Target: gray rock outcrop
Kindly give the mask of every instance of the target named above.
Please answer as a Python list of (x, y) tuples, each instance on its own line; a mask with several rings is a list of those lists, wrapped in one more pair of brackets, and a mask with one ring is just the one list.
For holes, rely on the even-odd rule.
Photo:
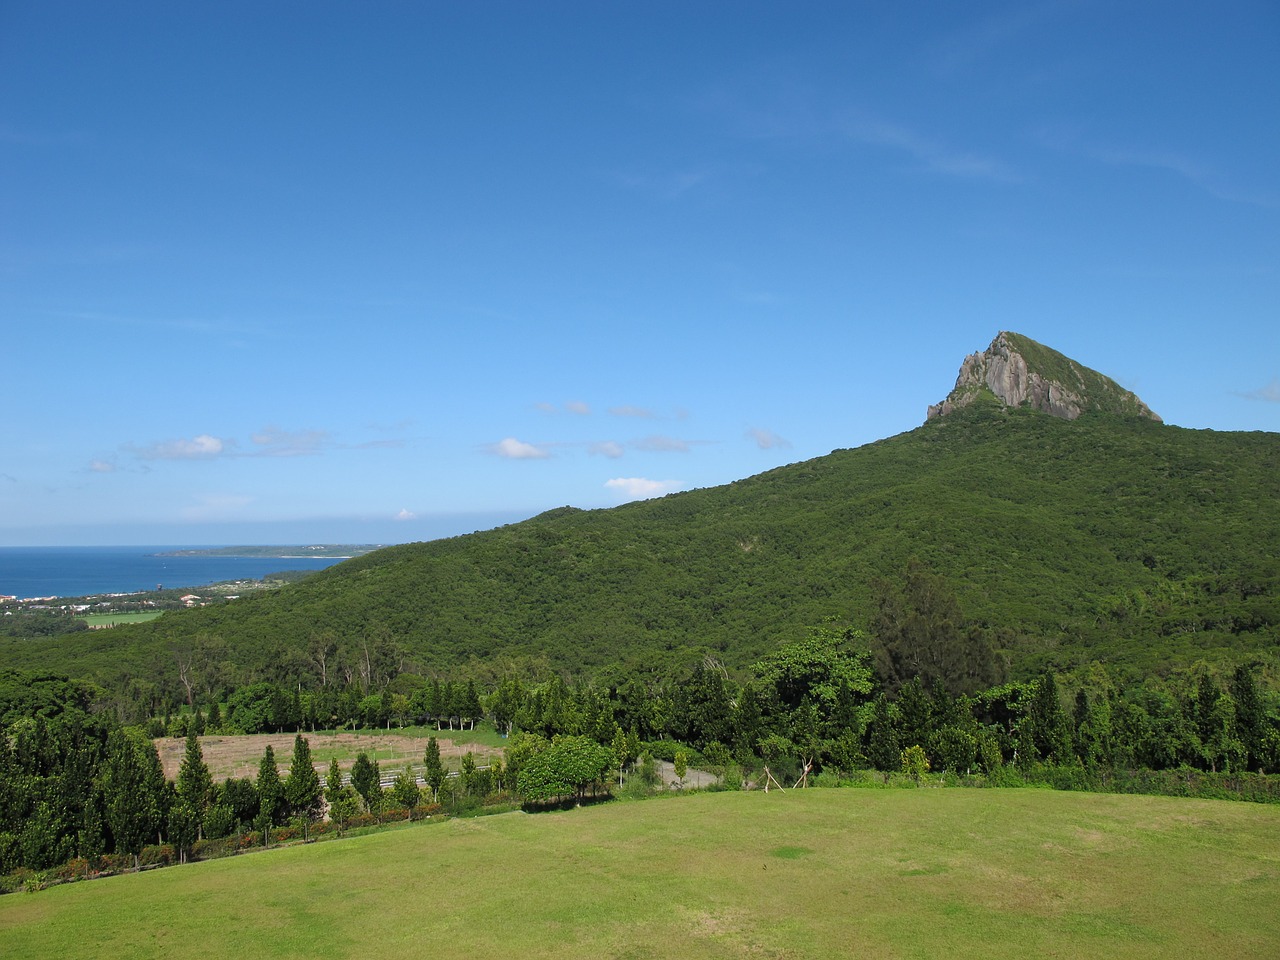
[(1061, 354), (1018, 334), (1001, 331), (985, 351), (967, 356), (962, 363), (954, 389), (942, 402), (928, 406), (927, 419), (943, 416), (969, 404), (985, 394), (993, 395), (1007, 406), (1026, 406), (1062, 419), (1073, 420), (1089, 410), (1161, 420), (1143, 401), (1111, 379), (1078, 364)]

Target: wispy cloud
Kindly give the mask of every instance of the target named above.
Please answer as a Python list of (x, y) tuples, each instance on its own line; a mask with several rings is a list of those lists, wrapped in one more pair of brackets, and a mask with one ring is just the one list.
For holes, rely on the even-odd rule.
[(417, 514), (407, 509), (401, 509), (394, 517), (395, 521), (405, 522), (417, 519)]
[(966, 179), (981, 179), (1002, 182), (1020, 182), (1023, 178), (1011, 167), (999, 159), (962, 149), (922, 134), (907, 126), (883, 120), (860, 111), (849, 111), (839, 121), (840, 129), (846, 137), (855, 142), (904, 154), (929, 172)]
[(612, 174), (612, 179), (623, 188), (651, 194), (666, 200), (675, 200), (711, 181), (716, 175), (716, 171), (708, 166), (681, 170), (651, 171), (632, 169), (617, 171)]
[(1280, 403), (1280, 379), (1274, 379), (1267, 385), (1255, 390), (1241, 393), (1240, 396), (1251, 400), (1275, 403)]
[(1219, 200), (1271, 209), (1280, 208), (1280, 194), (1246, 188), (1232, 182), (1231, 177), (1203, 160), (1185, 153), (1159, 148), (1109, 144), (1091, 140), (1077, 130), (1051, 127), (1039, 131), (1039, 139), (1048, 148), (1079, 156), (1107, 166), (1147, 169), (1176, 176)]
[(792, 445), (789, 440), (776, 434), (769, 430), (761, 428), (753, 428), (748, 430), (746, 436), (754, 441), (760, 449), (764, 450), (790, 448)]
[(737, 135), (756, 140), (770, 140), (800, 146), (841, 141), (892, 151), (906, 156), (926, 172), (959, 178), (1019, 183), (1025, 178), (1006, 162), (995, 157), (951, 144), (910, 126), (877, 116), (857, 103), (824, 104), (819, 93), (805, 85), (792, 82), (785, 78), (773, 78), (768, 88), (717, 89), (699, 100), (697, 108), (722, 118)]
[(535, 408), (544, 413), (555, 415), (563, 413), (567, 413), (577, 416), (589, 416), (592, 412), (589, 404), (581, 401), (571, 401), (560, 405), (548, 402), (540, 402), (535, 404)]
[(254, 498), (245, 495), (233, 494), (211, 494), (198, 497), (196, 503), (183, 509), (180, 514), (185, 521), (209, 521), (234, 518), (241, 516), (244, 507), (252, 503)]
[(604, 485), (608, 489), (620, 495), (625, 500), (646, 499), (677, 491), (683, 487), (683, 482), (671, 480), (655, 480), (635, 477), (625, 478), (620, 478), (609, 479)]
[(947, 36), (936, 49), (932, 64), (933, 70), (942, 77), (949, 78), (998, 53), (1004, 48), (1019, 41), (1021, 35), (1059, 13), (1078, 5), (1077, 3), (1051, 0), (1048, 2), (1015, 4)]
[(110, 460), (95, 458), (89, 462), (88, 471), (96, 473), (111, 473), (116, 472), (117, 468), (116, 463)]
[(609, 413), (614, 416), (619, 417), (639, 418), (646, 419), (657, 419), (657, 414), (646, 408), (630, 405), (620, 405), (609, 408)]
[(149, 461), (164, 460), (206, 460), (216, 458), (229, 452), (236, 445), (233, 439), (223, 439), (207, 434), (200, 434), (190, 439), (181, 438), (156, 442), (144, 447), (126, 446), (127, 449), (140, 459)]
[(588, 453), (592, 455), (603, 456), (612, 459), (616, 459), (621, 458), (624, 454), (624, 449), (622, 445), (615, 441), (601, 441), (588, 444)]
[(502, 458), (522, 460), (527, 459), (545, 459), (552, 456), (545, 445), (538, 445), (522, 441), (512, 437), (508, 437), (488, 447), (489, 452)]
[(630, 442), (634, 449), (646, 452), (672, 452), (687, 453), (691, 448), (691, 442), (678, 438), (660, 435), (651, 435), (651, 436)]
[(251, 436), (251, 440), (255, 447), (254, 456), (286, 457), (319, 455), (323, 449), (331, 444), (330, 435), (324, 430), (286, 431), (274, 426), (268, 426)]
[(16, 483), (18, 478), (6, 473), (0, 473), (0, 481)]
[(79, 146), (90, 143), (88, 136), (78, 132), (51, 132), (17, 128), (10, 125), (0, 125), (0, 142), (18, 146), (39, 147)]

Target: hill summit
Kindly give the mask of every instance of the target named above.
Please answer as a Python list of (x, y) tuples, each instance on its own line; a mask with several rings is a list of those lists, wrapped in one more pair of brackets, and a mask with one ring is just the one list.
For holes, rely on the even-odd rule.
[(983, 397), (993, 397), (1006, 406), (1027, 406), (1063, 419), (1073, 420), (1086, 412), (1098, 412), (1163, 422), (1143, 401), (1111, 379), (1078, 363), (1050, 348), (1017, 333), (1001, 331), (985, 351), (967, 356), (962, 363), (955, 387), (943, 402), (928, 406), (927, 420), (946, 415)]

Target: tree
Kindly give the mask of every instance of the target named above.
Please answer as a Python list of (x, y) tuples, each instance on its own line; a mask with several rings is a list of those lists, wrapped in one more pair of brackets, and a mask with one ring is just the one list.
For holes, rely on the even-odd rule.
[(867, 732), (867, 757), (872, 766), (881, 771), (891, 771), (900, 760), (901, 742), (898, 726), (897, 707), (889, 701), (886, 694), (882, 694), (876, 698)]
[(407, 765), (396, 777), (391, 790), (391, 797), (396, 806), (409, 811), (409, 818), (412, 819), (412, 810), (420, 803), (420, 790), (411, 764)]
[(475, 792), (477, 773), (477, 767), (473, 753), (468, 751), (461, 760), (458, 782), (459, 794), (463, 796), (470, 796)]
[(1244, 743), (1237, 735), (1237, 707), (1234, 699), (1230, 694), (1222, 693), (1215, 700), (1208, 719), (1208, 735), (1203, 743), (1205, 758), (1212, 771), (1234, 772), (1245, 766), (1248, 754)]
[(1062, 708), (1054, 675), (1046, 670), (1036, 682), (1028, 710), (1022, 743), (1033, 747), (1036, 755), (1045, 760), (1054, 763), (1066, 763), (1072, 758), (1070, 725)]
[(158, 768), (159, 761), (152, 743), (118, 728), (109, 734), (106, 758), (102, 778), (105, 818), (115, 842), (116, 851), (133, 857), (136, 869), (141, 848), (157, 833), (163, 820), (163, 791), (157, 791), (152, 765), (147, 756), (148, 751)]
[(482, 718), (484, 714), (483, 708), (473, 680), (469, 679), (459, 699), (459, 708), (460, 720), (467, 720), (470, 729), (474, 729), (476, 721)]
[(326, 780), (325, 793), (329, 818), (341, 828), (358, 812), (358, 803), (352, 789), (343, 783), (340, 767), (335, 756), (331, 761)]
[(623, 777), (627, 766), (636, 759), (631, 750), (631, 745), (628, 737), (621, 728), (615, 726), (615, 732), (611, 742), (611, 747), (618, 767), (619, 777), (619, 786), (623, 786)]
[(673, 733), (676, 738), (701, 749), (713, 741), (726, 742), (730, 739), (733, 718), (732, 693), (723, 667), (709, 658), (694, 668), (693, 672), (676, 687), (673, 698)]
[(446, 778), (446, 770), (442, 760), (438, 742), (435, 737), (430, 736), (424, 755), (424, 778), (431, 791), (433, 800), (438, 799), (439, 791)]
[(180, 863), (184, 863), (188, 860), (193, 846), (199, 835), (203, 817), (185, 800), (179, 797), (171, 805), (168, 816), (167, 825), (169, 840), (178, 851)]
[(380, 781), (380, 773), (377, 761), (371, 761), (366, 753), (360, 752), (357, 756), (351, 772), (351, 785), (363, 801), (367, 810), (373, 813), (379, 808), (382, 796)]
[(507, 676), (502, 680), (489, 700), (488, 706), (498, 732), (509, 737), (513, 731), (514, 722), (524, 701), (525, 692), (518, 678), (513, 676)]
[(842, 630), (822, 627), (812, 630), (806, 638), (786, 644), (774, 653), (755, 664), (753, 671), (761, 687), (772, 691), (780, 705), (788, 711), (798, 709), (806, 699), (814, 703), (823, 718), (831, 716), (835, 710), (842, 686), (853, 693), (865, 696), (872, 691), (872, 674), (864, 640), (861, 634), (851, 629)]
[(327, 802), (331, 804), (341, 797), (346, 788), (342, 781), (341, 771), (337, 758), (332, 757), (325, 783), (325, 797)]
[(893, 689), (918, 676), (927, 687), (940, 682), (951, 695), (976, 692), (1001, 681), (1004, 670), (984, 631), (967, 623), (962, 614), (955, 594), (942, 577), (928, 570), (920, 560), (911, 558), (899, 583), (883, 579), (873, 580), (871, 631), (880, 645), (879, 668), (887, 686)]
[(900, 753), (901, 771), (918, 784), (930, 768), (930, 764), (922, 747), (917, 744), (906, 748)]
[(201, 746), (193, 726), (187, 736), (184, 755), (176, 780), (176, 792), (178, 800), (186, 807), (181, 816), (192, 818), (196, 826), (196, 836), (192, 838), (192, 842), (199, 837), (201, 825), (212, 801), (214, 789), (211, 774), (203, 758)]
[(1235, 670), (1231, 685), (1231, 695), (1236, 705), (1236, 721), (1238, 738), (1246, 751), (1248, 768), (1257, 771), (1263, 767), (1264, 744), (1267, 732), (1265, 707), (1254, 682), (1252, 667), (1241, 663)]
[(688, 770), (688, 752), (682, 749), (677, 749), (674, 754), (674, 761), (673, 765), (674, 773), (682, 787)]
[(268, 743), (261, 761), (255, 786), (259, 801), (259, 826), (267, 828), (285, 823), (287, 818), (287, 803), (283, 785), (280, 779), (272, 746)]
[(291, 815), (303, 817), (310, 821), (318, 819), (320, 814), (322, 793), (319, 778), (314, 768), (308, 740), (299, 733), (295, 737), (293, 754), (288, 777), (285, 786), (285, 795)]
[(557, 737), (544, 749), (527, 757), (524, 761), (517, 779), (519, 793), (527, 802), (541, 803), (568, 796), (583, 797), (587, 790), (603, 786), (613, 760), (612, 751), (589, 738), (581, 736), (563, 735)]

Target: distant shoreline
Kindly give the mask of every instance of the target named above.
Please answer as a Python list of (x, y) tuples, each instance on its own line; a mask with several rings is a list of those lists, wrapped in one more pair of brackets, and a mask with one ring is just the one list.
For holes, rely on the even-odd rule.
[(240, 546), (182, 549), (155, 553), (150, 555), (157, 557), (216, 557), (270, 559), (349, 559), (369, 553), (380, 548), (380, 545), (327, 544), (310, 546), (293, 545), (281, 546)]

